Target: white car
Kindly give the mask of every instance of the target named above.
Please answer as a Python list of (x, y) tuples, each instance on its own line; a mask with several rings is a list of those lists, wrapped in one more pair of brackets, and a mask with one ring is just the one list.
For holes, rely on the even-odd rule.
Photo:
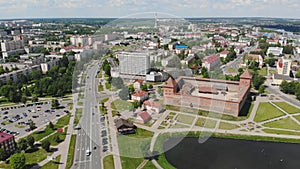
[(86, 151), (86, 156), (88, 156), (92, 153), (91, 152), (88, 148)]

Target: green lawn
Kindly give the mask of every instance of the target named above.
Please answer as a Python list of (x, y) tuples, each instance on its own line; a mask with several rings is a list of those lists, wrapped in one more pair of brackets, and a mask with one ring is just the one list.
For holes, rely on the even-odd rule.
[(295, 135), (299, 136), (300, 134), (300, 132), (286, 131), (282, 130), (268, 129), (263, 129), (264, 132), (273, 134), (277, 134), (290, 135)]
[[(64, 132), (60, 133), (57, 132), (43, 140), (48, 140), (50, 142), (51, 146), (56, 146), (65, 140), (66, 135), (68, 127), (67, 129), (67, 126), (64, 130)], [(58, 141), (57, 143), (54, 139), (57, 135), (60, 139), (59, 143)]]
[(53, 153), (49, 153), (45, 151), (46, 150), (39, 148), (35, 148), (37, 149), (31, 149), (27, 150), (27, 152), (25, 154), (26, 161), (26, 165), (31, 165), (36, 164), (42, 161), (48, 157), (46, 156), (49, 156)]
[(300, 115), (296, 116), (293, 117), (296, 118), (300, 123)]
[(267, 102), (263, 102), (265, 103), (260, 103), (254, 119), (255, 122), (260, 122), (271, 119), (282, 116), (283, 114), (284, 116), (284, 113), (271, 104)]
[(76, 135), (72, 135), (71, 138), (68, 152), (67, 161), (66, 168), (68, 169), (72, 167), (74, 159), (75, 148), (76, 140)]
[(77, 108), (76, 111), (74, 121), (74, 125), (76, 126), (79, 122), (82, 116), (82, 113), (83, 109), (81, 108)]
[(111, 103), (111, 108), (114, 109), (118, 110), (119, 111), (132, 110), (133, 108), (133, 106), (130, 102), (118, 99), (119, 100), (116, 100)]
[(227, 130), (231, 130), (234, 129), (239, 128), (239, 126), (234, 124), (224, 122), (220, 122), (219, 129)]
[(300, 113), (300, 109), (297, 108), (285, 102), (273, 102), (273, 103), (285, 111), (290, 114)]
[[(125, 169), (134, 169), (136, 168), (143, 162), (144, 158), (135, 158), (125, 157), (121, 156), (120, 159), (121, 157), (122, 168)], [(106, 169), (105, 167), (104, 169)]]
[(106, 89), (109, 90), (111, 89), (111, 84), (107, 82), (105, 84)]
[(56, 131), (52, 129), (47, 126), (45, 129), (46, 130), (38, 131), (37, 131), (31, 134), (31, 136), (33, 136), (36, 142), (37, 141), (38, 141), (51, 134)]
[(258, 74), (262, 76), (267, 76), (267, 67), (263, 67), (262, 69), (258, 70)]
[(179, 114), (177, 117), (177, 121), (183, 123), (188, 124), (192, 124), (195, 118), (196, 117), (185, 115)]
[(101, 104), (106, 102), (110, 99), (109, 98), (105, 98), (101, 100), (100, 103)]
[(98, 74), (98, 78), (102, 78), (102, 72), (99, 72)]
[(64, 116), (60, 118), (59, 118), (56, 124), (59, 126), (65, 126), (69, 124), (70, 119), (71, 115), (69, 114), (68, 114)]
[(83, 106), (83, 102), (78, 102), (77, 105), (79, 106)]
[(200, 127), (209, 128), (215, 128), (217, 121), (209, 119), (202, 118), (198, 118), (198, 119), (195, 125)]
[(188, 125), (184, 125), (176, 123), (175, 125), (170, 127), (171, 128), (189, 128), (189, 126)]
[(18, 128), (25, 128), (25, 126), (24, 125), (20, 125), (16, 124), (15, 127)]
[(156, 168), (152, 162), (153, 161), (148, 161), (144, 167), (141, 169), (156, 169)]
[(114, 169), (115, 167), (114, 166), (114, 162), (113, 155), (109, 155), (105, 157), (104, 157), (103, 161), (104, 169)]
[(295, 130), (299, 130), (300, 132), (300, 125), (299, 125), (293, 120), (289, 117), (282, 119), (267, 123), (263, 124), (264, 126), (273, 128), (288, 129)]
[(104, 90), (103, 87), (103, 85), (99, 84), (98, 87), (98, 92), (100, 92)]
[(59, 168), (60, 158), (61, 157), (59, 154), (59, 157), (58, 155), (54, 161), (51, 161), (47, 163), (43, 166), (42, 165), (41, 169), (58, 169)]
[(143, 150), (149, 149), (150, 143), (153, 136), (153, 132), (152, 132), (138, 128), (136, 134), (122, 135), (118, 135), (118, 140), (120, 156), (128, 157), (133, 158), (139, 158), (143, 157), (145, 151)]

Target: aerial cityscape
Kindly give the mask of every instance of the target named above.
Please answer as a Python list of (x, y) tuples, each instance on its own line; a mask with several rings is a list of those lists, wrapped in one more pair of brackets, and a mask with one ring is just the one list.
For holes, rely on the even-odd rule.
[(63, 1), (49, 0), (40, 1), (26, 0), (19, 2), (14, 0), (10, 2), (0, 1), (1, 14), (0, 19), (0, 168), (11, 169), (176, 169), (299, 169), (300, 164), (298, 157), (300, 150), (300, 23), (299, 2), (294, 0), (287, 1), (283, 0), (232, 0), (150, 1), (133, 1), (111, 0), (106, 2), (70, 0)]

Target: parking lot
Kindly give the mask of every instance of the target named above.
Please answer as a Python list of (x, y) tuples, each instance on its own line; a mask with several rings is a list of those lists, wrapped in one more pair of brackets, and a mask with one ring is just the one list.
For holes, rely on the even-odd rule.
[[(34, 122), (36, 127), (38, 127), (44, 124), (47, 124), (57, 118), (59, 118), (63, 115), (66, 114), (67, 110), (66, 108), (56, 109), (51, 109), (51, 103), (49, 102), (40, 102), (36, 103), (23, 105), (1, 108), (0, 117), (0, 127), (1, 127), (0, 131), (15, 135), (15, 137), (23, 137), (26, 133), (30, 132), (30, 128), (29, 126), (30, 120)], [(66, 105), (62, 104), (62, 108)]]

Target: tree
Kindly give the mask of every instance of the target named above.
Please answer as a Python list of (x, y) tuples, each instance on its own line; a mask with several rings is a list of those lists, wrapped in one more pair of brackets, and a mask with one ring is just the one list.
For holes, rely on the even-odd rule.
[(0, 148), (0, 160), (3, 161), (4, 161), (8, 158), (8, 154), (7, 153), (4, 149)]
[(28, 147), (27, 142), (25, 138), (21, 138), (18, 142), (18, 146), (19, 150), (22, 150), (20, 151), (24, 150), (25, 151)]
[(48, 127), (52, 129), (53, 131), (54, 127), (54, 126), (52, 122), (49, 122), (49, 123)]
[(134, 90), (134, 86), (135, 85), (131, 84), (128, 86), (129, 92), (130, 94), (134, 93), (135, 89)]
[(160, 88), (158, 88), (157, 91), (160, 96), (163, 96), (163, 90)]
[(59, 143), (61, 141), (59, 135), (54, 135), (53, 140), (54, 141), (57, 143)]
[(144, 84), (141, 86), (141, 90), (146, 91), (148, 90), (148, 86), (145, 84)]
[(260, 85), (259, 90), (259, 94), (263, 94), (265, 91), (265, 87), (262, 83), (262, 85)]
[(124, 85), (122, 78), (118, 77), (116, 78), (112, 78), (111, 84), (118, 89), (121, 89)]
[(48, 153), (50, 150), (50, 142), (47, 140), (43, 140), (45, 141), (42, 141), (41, 145), (43, 149), (47, 151)]
[(60, 104), (59, 103), (57, 99), (53, 99), (51, 103), (51, 106), (56, 109), (58, 108)]
[(21, 101), (23, 104), (26, 104), (27, 101), (27, 97), (26, 96), (22, 96)]
[(38, 96), (37, 98), (36, 96), (32, 98), (32, 102), (38, 102)]
[(34, 122), (32, 120), (29, 124), (30, 130), (34, 130), (36, 127)]
[(20, 169), (24, 168), (24, 167), (26, 163), (26, 161), (24, 153), (17, 153), (13, 155), (10, 157), (10, 166), (14, 169)]
[(149, 86), (149, 89), (153, 89), (153, 85), (151, 83)]
[(252, 82), (253, 86), (257, 91), (261, 85), (265, 82), (266, 78), (260, 75), (256, 74), (254, 74)]
[(128, 87), (124, 86), (126, 87), (123, 87), (119, 93), (119, 97), (123, 100), (128, 100), (129, 98), (129, 91)]
[(30, 146), (32, 149), (34, 146), (35, 140), (33, 136), (28, 136), (26, 139), (28, 146)]

